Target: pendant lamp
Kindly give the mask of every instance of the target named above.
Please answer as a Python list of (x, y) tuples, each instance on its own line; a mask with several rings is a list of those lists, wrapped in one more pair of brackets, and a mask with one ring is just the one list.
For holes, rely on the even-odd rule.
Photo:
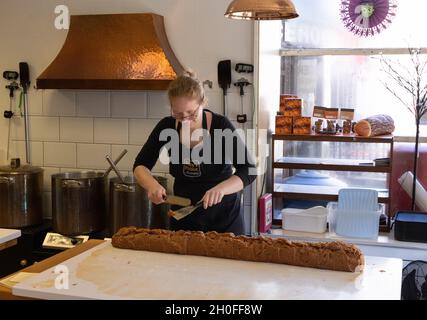
[(233, 19), (248, 20), (280, 20), (297, 18), (299, 16), (291, 0), (233, 0), (229, 6), (225, 14), (225, 17)]

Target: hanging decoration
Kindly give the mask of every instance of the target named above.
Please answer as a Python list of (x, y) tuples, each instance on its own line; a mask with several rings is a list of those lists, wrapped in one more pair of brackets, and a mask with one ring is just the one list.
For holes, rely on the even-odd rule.
[(397, 12), (397, 0), (341, 0), (340, 12), (341, 18), (346, 28), (357, 36), (364, 37), (373, 36), (382, 32), (390, 25)]

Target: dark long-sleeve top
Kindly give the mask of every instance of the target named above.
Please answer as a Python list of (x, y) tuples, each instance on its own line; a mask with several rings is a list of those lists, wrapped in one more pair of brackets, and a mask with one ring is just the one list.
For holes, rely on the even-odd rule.
[[(211, 164), (208, 164), (209, 168), (209, 175), (204, 175), (198, 178), (191, 178), (192, 182), (205, 182), (209, 184), (222, 182), (233, 175), (233, 166), (235, 169), (234, 175), (238, 176), (242, 181), (245, 187), (251, 184), (256, 179), (255, 170), (255, 164), (252, 156), (248, 151), (246, 146), (235, 130), (236, 130), (232, 123), (225, 117), (205, 109), (205, 111), (212, 113), (212, 119), (211, 126), (209, 130), (210, 136), (208, 136), (211, 142)], [(153, 130), (135, 160), (133, 170), (137, 167), (143, 165), (151, 171), (157, 161), (162, 148), (172, 139), (165, 141), (160, 141), (160, 134), (165, 129), (171, 129), (176, 130), (176, 120), (170, 116), (162, 119)], [(224, 137), (221, 138), (222, 149), (220, 162), (218, 165), (218, 155), (215, 159), (214, 135), (218, 134), (218, 129), (224, 132), (223, 129), (236, 134), (232, 141), (232, 154), (225, 152), (226, 148), (226, 142)], [(173, 167), (170, 163), (170, 174), (176, 178)], [(206, 136), (203, 140), (203, 145), (207, 145), (205, 143)], [(168, 150), (170, 157), (172, 150)], [(182, 179), (190, 179), (185, 177), (179, 177)], [(244, 152), (244, 156), (242, 160), (242, 152)], [(182, 163), (182, 157), (180, 157), (180, 163)]]

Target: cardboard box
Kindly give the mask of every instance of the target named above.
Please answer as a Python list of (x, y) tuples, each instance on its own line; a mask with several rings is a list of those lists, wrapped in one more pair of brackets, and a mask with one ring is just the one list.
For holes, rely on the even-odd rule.
[(283, 135), (292, 134), (293, 130), (293, 118), (291, 117), (286, 116), (282, 115), (277, 115), (276, 118), (276, 123), (275, 127), (276, 129), (275, 133), (278, 135)]
[(282, 112), (284, 116), (295, 117), (301, 117), (302, 113), (302, 99), (296, 98), (285, 98), (281, 103), (280, 108), (280, 112)]
[(303, 134), (311, 134), (311, 117), (294, 117), (293, 120), (293, 134), (298, 134), (296, 135)]

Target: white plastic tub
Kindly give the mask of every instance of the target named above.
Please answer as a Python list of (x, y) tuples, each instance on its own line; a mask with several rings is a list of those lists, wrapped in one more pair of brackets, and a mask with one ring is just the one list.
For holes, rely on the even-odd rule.
[(318, 233), (325, 233), (327, 229), (327, 220), (328, 212), (326, 208), (322, 207), (316, 207), (309, 209), (305, 210), (288, 208), (282, 210), (282, 227), (284, 230), (305, 232)]
[(338, 202), (330, 202), (327, 207), (328, 211), (328, 215), (329, 231), (340, 236), (358, 238), (374, 239), (378, 237), (379, 231), (379, 219), (385, 208), (384, 204), (378, 204), (378, 207), (376, 211), (360, 211), (344, 210), (338, 211)]

